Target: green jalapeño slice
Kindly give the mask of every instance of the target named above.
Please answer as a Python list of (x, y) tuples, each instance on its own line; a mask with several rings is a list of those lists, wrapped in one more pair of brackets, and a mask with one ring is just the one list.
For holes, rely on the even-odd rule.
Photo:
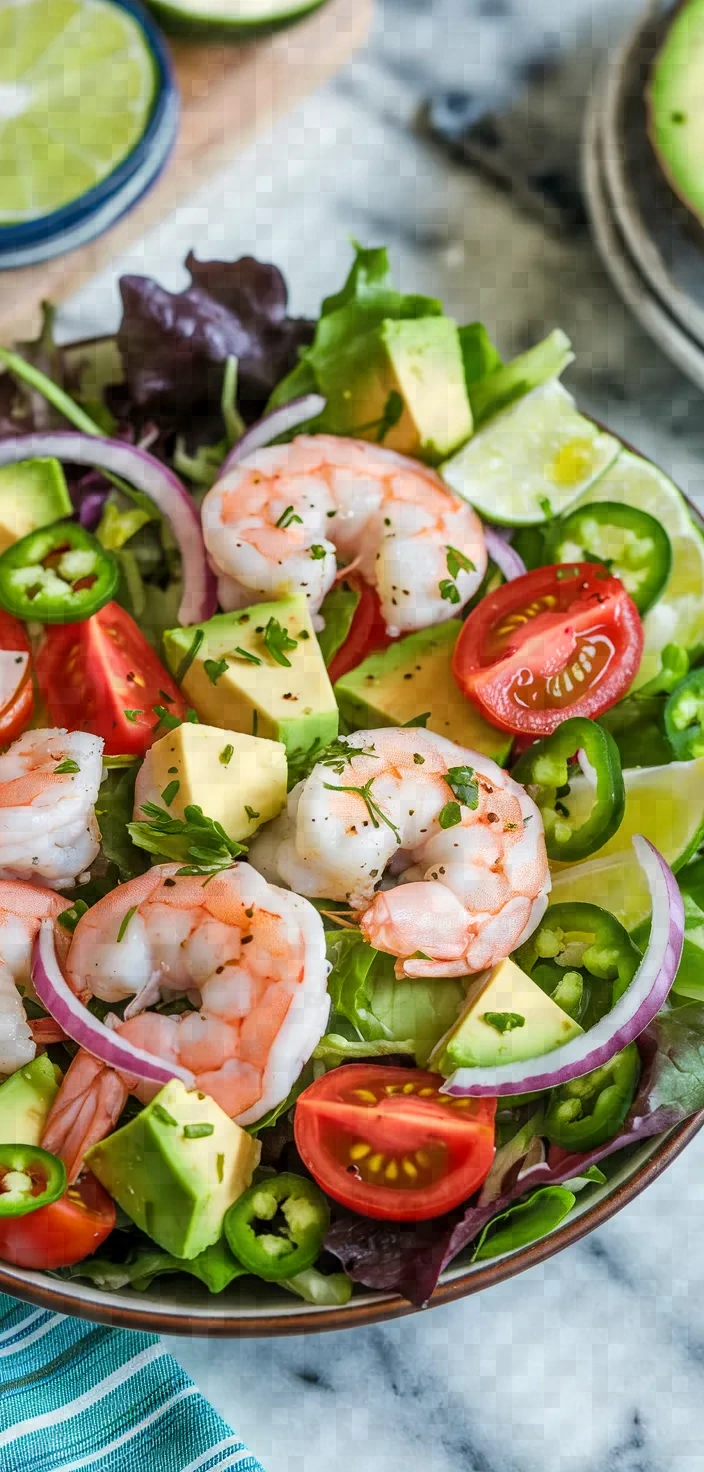
[(57, 1200), (67, 1190), (67, 1180), (65, 1166), (61, 1160), (38, 1147), (26, 1144), (0, 1144), (0, 1219), (26, 1215)]
[(329, 1222), (329, 1208), (323, 1194), (311, 1180), (291, 1173), (285, 1173), (264, 1180), (248, 1189), (232, 1206), (225, 1217), (224, 1230), (231, 1251), (249, 1271), (267, 1281), (287, 1279), (313, 1265), (321, 1250)]
[(76, 523), (61, 521), (35, 531), (10, 546), (0, 557), (0, 604), (18, 618), (46, 623), (72, 623), (87, 619), (112, 599), (119, 584), (119, 567), (114, 557), (89, 533)]
[[(544, 824), (547, 854), (550, 860), (571, 863), (585, 859), (598, 851), (619, 828), (625, 812), (625, 790), (618, 748), (612, 736), (599, 725), (586, 717), (573, 717), (563, 722), (551, 736), (539, 740), (526, 750), (512, 770), (512, 776), (525, 786), (539, 807)], [(570, 813), (570, 770), (570, 761), (578, 755), (580, 770), (585, 774), (593, 792), (593, 802), (585, 818), (575, 823)]]

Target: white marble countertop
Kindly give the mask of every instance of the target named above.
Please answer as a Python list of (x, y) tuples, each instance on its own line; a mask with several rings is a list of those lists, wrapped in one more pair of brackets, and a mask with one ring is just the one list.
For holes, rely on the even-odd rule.
[[(403, 287), (439, 295), (463, 321), (482, 317), (506, 354), (522, 349), (559, 324), (570, 334), (578, 357), (569, 379), (585, 406), (667, 467), (688, 493), (704, 497), (704, 417), (701, 397), (644, 336), (615, 295), (589, 240), (548, 237), (540, 223), (517, 212), (510, 198), (451, 162), (413, 129), (418, 103), (432, 91), (481, 89), (501, 102), (531, 85), (545, 116), (576, 144), (583, 98), (596, 56), (629, 23), (635, 0), (551, 0), (539, 7), (531, 0), (380, 0), (372, 44), (335, 82), (310, 99), (71, 303), (61, 316), (67, 336), (105, 329), (117, 316), (116, 278), (124, 270), (155, 274), (173, 288), (186, 281), (180, 264), (191, 245), (201, 258), (252, 253), (283, 265), (291, 284), (294, 309), (314, 311), (322, 295), (339, 285), (348, 267), (350, 236), (389, 247)], [(394, 1472), (406, 1465), (444, 1472), (698, 1472), (704, 1467), (700, 1412), (704, 1388), (704, 1231), (704, 1134), (659, 1182), (603, 1229), (543, 1266), (476, 1298), (377, 1328), (305, 1339), (232, 1343), (173, 1340), (173, 1351), (271, 1472)]]

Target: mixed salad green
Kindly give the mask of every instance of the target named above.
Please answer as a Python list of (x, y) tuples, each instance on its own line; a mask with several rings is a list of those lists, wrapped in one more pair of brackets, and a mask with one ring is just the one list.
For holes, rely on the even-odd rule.
[(481, 323), (458, 328), (437, 300), (398, 292), (384, 251), (357, 248), (348, 280), (313, 322), (290, 318), (281, 273), (256, 261), (188, 263), (191, 286), (173, 295), (148, 278), (122, 279), (123, 318), (116, 336), (59, 347), (48, 308), (39, 340), (0, 354), (0, 912), (0, 1260), (120, 1290), (184, 1271), (218, 1294), (246, 1274), (321, 1306), (345, 1304), (357, 1283), (424, 1303), (460, 1252), (478, 1263), (537, 1241), (564, 1221), (580, 1192), (603, 1188), (628, 1149), (704, 1110), (704, 540), (698, 515), (664, 474), (581, 414), (559, 378), (573, 356), (561, 331), (505, 364)]

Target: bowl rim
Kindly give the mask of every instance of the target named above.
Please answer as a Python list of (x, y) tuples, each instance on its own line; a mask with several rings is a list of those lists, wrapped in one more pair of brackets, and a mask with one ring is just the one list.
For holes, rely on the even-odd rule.
[[(104, 1300), (85, 1302), (64, 1290), (59, 1282), (47, 1279), (46, 1284), (27, 1283), (14, 1275), (22, 1269), (10, 1270), (0, 1262), (0, 1291), (47, 1310), (123, 1329), (187, 1337), (246, 1338), (280, 1337), (368, 1326), (416, 1313), (417, 1308), (399, 1295), (379, 1292), (376, 1298), (353, 1299), (343, 1307), (283, 1314), (273, 1311), (242, 1317), (235, 1309), (231, 1315), (160, 1311), (151, 1307), (115, 1305), (107, 1292)], [(464, 1271), (439, 1284), (426, 1307), (439, 1307), (497, 1285), (547, 1260), (601, 1226), (652, 1184), (676, 1159), (704, 1126), (704, 1108), (663, 1136), (653, 1152), (630, 1176), (576, 1217), (567, 1221), (546, 1237), (522, 1249), (476, 1268)]]

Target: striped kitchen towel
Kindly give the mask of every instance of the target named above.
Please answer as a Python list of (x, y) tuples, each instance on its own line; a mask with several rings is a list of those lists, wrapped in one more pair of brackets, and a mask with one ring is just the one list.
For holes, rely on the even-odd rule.
[(0, 1295), (0, 1472), (122, 1472), (144, 1467), (150, 1472), (263, 1472), (261, 1465), (213, 1409), (155, 1335), (116, 1330), (39, 1309)]

